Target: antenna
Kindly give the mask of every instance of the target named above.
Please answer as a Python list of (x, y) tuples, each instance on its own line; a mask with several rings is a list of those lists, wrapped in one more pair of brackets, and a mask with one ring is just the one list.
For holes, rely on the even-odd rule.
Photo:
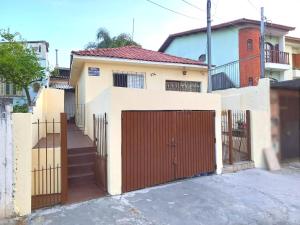
[(132, 37), (131, 35), (132, 41), (134, 40), (134, 36), (135, 24), (135, 20), (133, 17), (132, 30)]
[(58, 68), (58, 49), (55, 49), (56, 53), (56, 66), (54, 67)]

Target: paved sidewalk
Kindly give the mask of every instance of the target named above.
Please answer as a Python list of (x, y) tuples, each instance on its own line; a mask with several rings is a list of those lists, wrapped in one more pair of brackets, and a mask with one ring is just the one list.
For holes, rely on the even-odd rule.
[(272, 225), (277, 224), (285, 224), (300, 225), (300, 167), (296, 165), (278, 172), (271, 172), (255, 169), (239, 172), (234, 174), (216, 175), (189, 179), (125, 194), (121, 196), (111, 197), (107, 197), (83, 203), (37, 211), (26, 220), (27, 224), (34, 225), (86, 225), (95, 224), (106, 225), (113, 224), (128, 225), (134, 224), (138, 225), (163, 224), (177, 225), (187, 224), (191, 225), (196, 224), (214, 225), (223, 224), (235, 225), (252, 224)]

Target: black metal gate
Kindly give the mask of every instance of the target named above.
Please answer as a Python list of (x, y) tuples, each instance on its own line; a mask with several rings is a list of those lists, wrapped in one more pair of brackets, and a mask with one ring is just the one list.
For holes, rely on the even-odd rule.
[(67, 148), (67, 119), (66, 114), (62, 113), (60, 117), (60, 121), (55, 121), (54, 119), (50, 121), (45, 120), (43, 121), (38, 120), (33, 123), (33, 138), (36, 143), (32, 150), (32, 209), (36, 209), (56, 205), (54, 204), (65, 203), (67, 200)]

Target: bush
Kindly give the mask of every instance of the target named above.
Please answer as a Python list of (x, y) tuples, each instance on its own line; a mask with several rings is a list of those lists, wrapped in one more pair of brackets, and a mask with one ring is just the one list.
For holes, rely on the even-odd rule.
[(26, 113), (30, 110), (29, 109), (27, 104), (22, 104), (24, 105), (17, 105), (13, 106), (13, 113)]

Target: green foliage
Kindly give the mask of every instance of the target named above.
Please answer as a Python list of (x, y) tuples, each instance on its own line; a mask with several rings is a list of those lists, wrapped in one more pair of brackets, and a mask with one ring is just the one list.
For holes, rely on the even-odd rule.
[(13, 106), (13, 113), (27, 113), (29, 109), (27, 104), (23, 104), (25, 105), (17, 105)]
[[(28, 87), (33, 81), (40, 80), (45, 77), (44, 69), (40, 65), (37, 57), (35, 53), (32, 49), (26, 47), (23, 40), (22, 42), (18, 33), (12, 34), (8, 31), (0, 30), (0, 37), (4, 42), (0, 43), (0, 79), (7, 83), (12, 83), (19, 90), (24, 89), (27, 99), (29, 105), (31, 105), (31, 99), (29, 94)], [(15, 39), (19, 38), (19, 40)]]
[(132, 39), (129, 34), (123, 33), (119, 34), (118, 36), (112, 37), (111, 37), (109, 33), (106, 29), (102, 28), (100, 28), (97, 32), (96, 38), (96, 42), (90, 42), (86, 45), (86, 49), (105, 48), (113, 48), (127, 46), (131, 45), (140, 46), (138, 47), (142, 46), (140, 45), (132, 40)]
[(61, 75), (59, 73), (59, 69), (58, 68), (54, 68), (50, 73), (50, 75), (53, 77)]

